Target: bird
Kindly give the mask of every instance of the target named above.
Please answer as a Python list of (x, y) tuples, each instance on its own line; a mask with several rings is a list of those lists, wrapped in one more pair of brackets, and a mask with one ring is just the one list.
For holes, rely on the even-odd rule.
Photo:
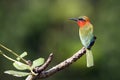
[(70, 18), (70, 20), (72, 20), (76, 22), (77, 22), (77, 23), (79, 27), (79, 35), (82, 45), (85, 47), (86, 51), (86, 55), (87, 67), (90, 67), (94, 66), (94, 63), (92, 51), (91, 49), (95, 42), (96, 38), (96, 36), (94, 36), (93, 31), (93, 26), (90, 21), (90, 19), (86, 16), (80, 16), (82, 17), (74, 18)]

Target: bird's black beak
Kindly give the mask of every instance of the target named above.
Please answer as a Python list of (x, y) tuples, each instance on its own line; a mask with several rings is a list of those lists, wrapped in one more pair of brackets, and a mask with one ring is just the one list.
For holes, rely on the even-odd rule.
[(68, 20), (78, 21), (78, 19), (76, 18), (71, 18)]

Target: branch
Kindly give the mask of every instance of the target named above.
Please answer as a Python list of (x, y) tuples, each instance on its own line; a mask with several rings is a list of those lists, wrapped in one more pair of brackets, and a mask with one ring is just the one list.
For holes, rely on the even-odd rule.
[[(46, 78), (52, 75), (61, 70), (62, 70), (70, 65), (76, 61), (81, 57), (82, 57), (82, 54), (83, 56), (86, 52), (86, 48), (83, 47), (83, 48), (74, 54), (74, 55), (67, 59), (57, 65), (46, 71), (42, 70), (43, 71), (38, 71), (42, 69), (38, 68), (39, 69), (35, 71), (39, 72), (37, 76), (34, 76), (34, 78), (32, 77), (34, 79), (27, 79), (30, 80), (34, 80), (44, 78)], [(49, 55), (48, 60), (50, 57)], [(50, 61), (51, 63), (52, 58)], [(46, 62), (47, 62), (47, 61), (46, 60)], [(46, 64), (46, 63), (45, 62), (45, 64)], [(44, 64), (43, 63), (43, 65), (44, 65)], [(47, 66), (48, 66), (48, 65), (47, 64)]]
[[(35, 67), (37, 68), (33, 69), (34, 72), (39, 74), (40, 73), (47, 68), (50, 63), (51, 62), (53, 57), (53, 53), (51, 53), (48, 58), (46, 62), (41, 66), (39, 67)], [(32, 75), (30, 75), (24, 80), (35, 80), (36, 76), (31, 74)]]
[(35, 73), (40, 73), (47, 68), (50, 63), (51, 62), (53, 57), (53, 53), (51, 53), (48, 58), (46, 62), (41, 66), (40, 67), (36, 67), (34, 70)]

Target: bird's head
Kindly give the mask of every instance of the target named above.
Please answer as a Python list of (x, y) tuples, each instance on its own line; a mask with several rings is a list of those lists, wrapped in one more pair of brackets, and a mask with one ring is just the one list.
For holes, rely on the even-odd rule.
[(75, 18), (70, 18), (70, 20), (76, 21), (79, 26), (79, 27), (83, 27), (87, 24), (91, 22), (90, 21), (88, 17), (86, 16), (81, 16), (83, 17)]

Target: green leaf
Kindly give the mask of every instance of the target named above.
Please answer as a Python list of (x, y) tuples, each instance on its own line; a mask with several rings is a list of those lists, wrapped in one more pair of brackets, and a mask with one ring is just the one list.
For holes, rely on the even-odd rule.
[(8, 70), (4, 72), (4, 73), (18, 77), (22, 77), (27, 76), (31, 73), (25, 72), (23, 72), (11, 70)]
[(33, 63), (32, 68), (34, 68), (43, 64), (44, 62), (44, 58), (39, 58), (33, 61)]
[(26, 64), (22, 63), (18, 61), (15, 61), (13, 64), (14, 67), (19, 70), (26, 70), (26, 69), (30, 70), (30, 66)]
[(19, 62), (20, 60), (20, 58), (22, 58), (26, 56), (27, 56), (27, 52), (23, 52), (20, 56), (16, 58)]

